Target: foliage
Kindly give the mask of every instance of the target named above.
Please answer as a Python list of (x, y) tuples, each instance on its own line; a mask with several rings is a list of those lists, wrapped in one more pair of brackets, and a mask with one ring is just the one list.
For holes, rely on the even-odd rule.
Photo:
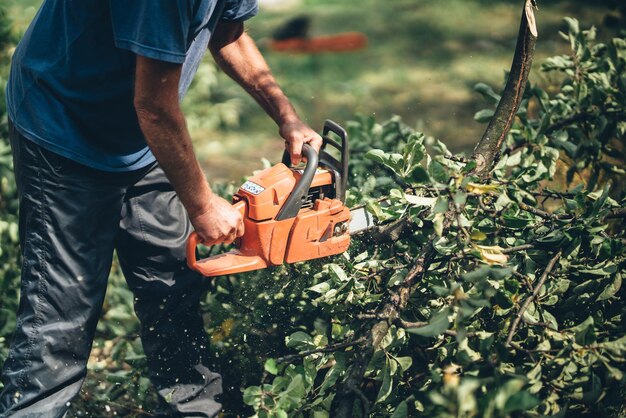
[(203, 60), (183, 102), (183, 107), (190, 129), (194, 130), (201, 129), (215, 130), (219, 128), (231, 128), (237, 126), (240, 121), (240, 116), (244, 109), (243, 101), (233, 95), (232, 89), (227, 87), (222, 80), (216, 64), (208, 59)]
[[(543, 72), (549, 74), (557, 73), (565, 76), (559, 92), (552, 98), (544, 91), (535, 86), (533, 93), (539, 106), (539, 115), (528, 121), (528, 115), (522, 113), (525, 123), (522, 131), (514, 131), (514, 149), (521, 147), (539, 149), (548, 144), (554, 149), (549, 152), (562, 151), (568, 161), (573, 162), (566, 172), (568, 183), (572, 181), (575, 174), (581, 174), (586, 170), (590, 171), (587, 182), (587, 190), (594, 190), (601, 175), (614, 174), (621, 175), (625, 173), (623, 166), (623, 139), (626, 133), (626, 42), (624, 38), (615, 38), (606, 43), (593, 44), (596, 34), (595, 28), (580, 30), (578, 20), (565, 18), (570, 32), (560, 34), (570, 45), (572, 54), (548, 58), (541, 68)], [(542, 176), (545, 166), (539, 165), (536, 171), (528, 178), (532, 181), (536, 176)], [(496, 99), (497, 95), (483, 89), (483, 94)], [(521, 158), (534, 152), (525, 151), (520, 154)], [(526, 161), (529, 166), (533, 161)]]
[[(472, 175), (474, 163), (451, 157), (444, 145), (433, 139), (428, 153), (424, 136), (405, 127), (397, 129), (398, 120), (378, 125), (367, 119), (351, 129), (390, 147), (368, 151), (365, 157), (384, 169), (387, 175), (366, 176), (362, 183), (356, 182), (352, 194), (378, 196), (375, 185), (396, 183), (383, 201), (372, 199), (367, 207), (384, 223), (407, 219), (410, 225), (400, 239), (374, 245), (365, 237), (354, 245), (350, 254), (324, 266), (302, 296), (290, 303), (316, 306), (317, 319), (293, 318), (293, 333), (285, 339), (285, 347), (301, 354), (267, 359), (261, 384), (246, 388), (243, 400), (254, 408), (258, 417), (330, 417), (332, 403), (350, 369), (358, 366), (361, 357), (360, 342), (375, 320), (386, 319), (393, 325), (367, 363), (365, 386), (353, 388), (365, 402), (353, 413), (361, 415), (369, 403), (371, 416), (544, 416), (623, 414), (626, 337), (623, 279), (625, 268), (623, 202), (609, 198), (610, 184), (598, 185), (599, 169), (621, 174), (619, 163), (600, 163), (613, 146), (623, 146), (625, 113), (622, 106), (626, 45), (621, 37), (606, 45), (591, 45), (593, 31), (579, 32), (577, 22), (568, 19), (573, 55), (550, 59), (542, 70), (559, 73), (564, 77), (560, 91), (552, 96), (535, 86), (529, 89), (505, 148), (505, 154), (487, 182)], [(396, 293), (432, 235), (437, 256), (412, 290), (409, 305), (399, 318), (385, 318), (379, 307)], [(562, 185), (552, 183), (561, 154), (579, 170), (590, 168), (586, 183)], [(482, 84), (476, 88), (495, 104), (500, 96)], [(580, 112), (587, 114), (584, 123), (577, 123)], [(449, 212), (451, 227), (443, 234)], [(387, 141), (389, 130), (397, 136)]]
[[(349, 205), (366, 202), (382, 225), (375, 242), (369, 234), (356, 238), (348, 255), (232, 277), (217, 277), (202, 306), (217, 368), (224, 376), (226, 413), (264, 417), (329, 417), (335, 394), (346, 385), (346, 373), (358, 364), (362, 339), (376, 320), (387, 319), (393, 325), (367, 363), (365, 386), (352, 389), (369, 402), (371, 416), (399, 418), (409, 416), (455, 416), (624, 415), (624, 364), (626, 353), (624, 267), (623, 197), (608, 181), (623, 178), (622, 164), (613, 151), (624, 146), (624, 71), (626, 49), (623, 37), (603, 45), (593, 45), (593, 31), (579, 31), (575, 21), (569, 21), (573, 54), (549, 60), (542, 69), (563, 79), (560, 90), (552, 94), (535, 86), (529, 88), (500, 161), (488, 182), (472, 176), (473, 163), (451, 156), (444, 144), (409, 128), (396, 118), (381, 123), (364, 116), (348, 124), (352, 149)], [(117, 416), (149, 415), (157, 402), (148, 381), (130, 294), (117, 267), (113, 270), (103, 316), (89, 363), (89, 376), (72, 415)], [(13, 328), (19, 287), (15, 191), (3, 122), (0, 163), (2, 198), (0, 209), (0, 364), (6, 356), (6, 338)], [(398, 291), (417, 257), (432, 238), (437, 257), (412, 290), (409, 306), (399, 318), (387, 318), (377, 310)], [(400, 222), (406, 225), (398, 239), (386, 239), (384, 226)], [(476, 89), (495, 104), (500, 96), (483, 84)], [(565, 164), (576, 168), (562, 181), (552, 181)], [(204, 93), (191, 93), (190, 100), (205, 100)], [(222, 195), (232, 194), (232, 186), (219, 189)]]

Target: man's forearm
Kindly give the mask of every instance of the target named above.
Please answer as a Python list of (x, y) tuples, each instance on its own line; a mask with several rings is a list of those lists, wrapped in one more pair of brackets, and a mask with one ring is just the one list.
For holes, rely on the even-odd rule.
[(157, 159), (192, 219), (206, 212), (209, 208), (211, 191), (194, 154), (190, 136), (178, 101), (178, 82), (181, 69), (179, 65), (168, 64), (138, 56), (136, 66), (135, 106), (139, 123), (145, 138), (151, 150)]
[(141, 128), (148, 144), (188, 212), (190, 217), (193, 218), (207, 211), (211, 195), (211, 190), (198, 163), (193, 150), (191, 139), (186, 127), (183, 114), (177, 112), (142, 109), (137, 109), (138, 116)]
[(295, 110), (275, 80), (267, 64), (251, 37), (241, 30), (234, 35), (234, 40), (229, 38), (227, 42), (217, 36), (215, 40), (211, 42), (210, 49), (220, 68), (245, 89), (278, 125), (298, 119)]
[(247, 91), (276, 123), (279, 128), (279, 133), (285, 140), (286, 149), (291, 156), (291, 163), (295, 165), (301, 161), (303, 145), (308, 144), (318, 151), (322, 145), (322, 138), (299, 118), (290, 102), (277, 83), (255, 43), (243, 30), (243, 24), (235, 23), (221, 22), (211, 40), (209, 47), (218, 65)]

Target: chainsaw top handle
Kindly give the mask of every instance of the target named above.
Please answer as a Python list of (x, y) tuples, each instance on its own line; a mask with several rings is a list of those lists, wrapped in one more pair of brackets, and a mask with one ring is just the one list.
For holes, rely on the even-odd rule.
[[(335, 122), (331, 120), (326, 120), (324, 124), (322, 135), (323, 141), (322, 147), (319, 156), (319, 165), (330, 170), (335, 177), (335, 197), (345, 203), (345, 196), (347, 188), (348, 174), (349, 150), (347, 133), (345, 129)], [(338, 150), (341, 156), (339, 161), (326, 151), (327, 144)], [(282, 159), (282, 163), (291, 168), (291, 159), (289, 153), (285, 151)], [(341, 139), (341, 144), (335, 141), (327, 135), (331, 132)]]
[(296, 217), (301, 208), (304, 196), (308, 193), (311, 184), (319, 164), (319, 157), (315, 149), (308, 144), (303, 144), (302, 153), (306, 160), (306, 165), (303, 171), (300, 179), (295, 185), (293, 190), (285, 202), (275, 219), (279, 221)]

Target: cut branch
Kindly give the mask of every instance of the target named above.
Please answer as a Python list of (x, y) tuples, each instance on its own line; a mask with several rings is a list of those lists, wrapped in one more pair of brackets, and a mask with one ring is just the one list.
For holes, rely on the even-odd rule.
[(527, 82), (534, 54), (537, 37), (537, 31), (533, 8), (535, 4), (530, 0), (526, 0), (524, 5), (514, 58), (506, 85), (494, 115), (490, 121), (486, 130), (473, 152), (472, 159), (476, 161), (477, 167), (476, 173), (485, 176), (499, 160), (501, 147), (513, 123), (516, 114), (523, 97), (524, 90)]

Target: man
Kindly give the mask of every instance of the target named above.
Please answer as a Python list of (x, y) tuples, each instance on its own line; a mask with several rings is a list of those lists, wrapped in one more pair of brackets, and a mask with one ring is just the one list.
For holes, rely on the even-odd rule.
[(231, 242), (243, 233), (242, 217), (224, 200), (212, 194), (195, 157), (179, 104), (207, 47), (221, 68), (247, 90), (275, 121), (295, 164), (299, 161), (303, 142), (319, 149), (322, 138), (301, 121), (276, 82), (251, 38), (244, 31), (243, 22), (258, 12), (255, 0), (46, 0), (15, 52), (7, 93), (10, 134), (20, 201), (20, 237), (23, 255), (21, 299), (16, 330), (2, 376), (4, 388), (0, 396), (0, 417), (62, 417), (80, 388), (102, 304), (114, 248), (135, 299), (135, 309), (141, 323), (141, 335), (152, 381), (174, 416), (214, 417), (222, 407), (214, 398), (222, 392), (220, 376), (207, 370), (207, 342), (198, 308), (203, 279), (185, 267), (184, 244), (193, 227), (206, 244), (221, 241)]

